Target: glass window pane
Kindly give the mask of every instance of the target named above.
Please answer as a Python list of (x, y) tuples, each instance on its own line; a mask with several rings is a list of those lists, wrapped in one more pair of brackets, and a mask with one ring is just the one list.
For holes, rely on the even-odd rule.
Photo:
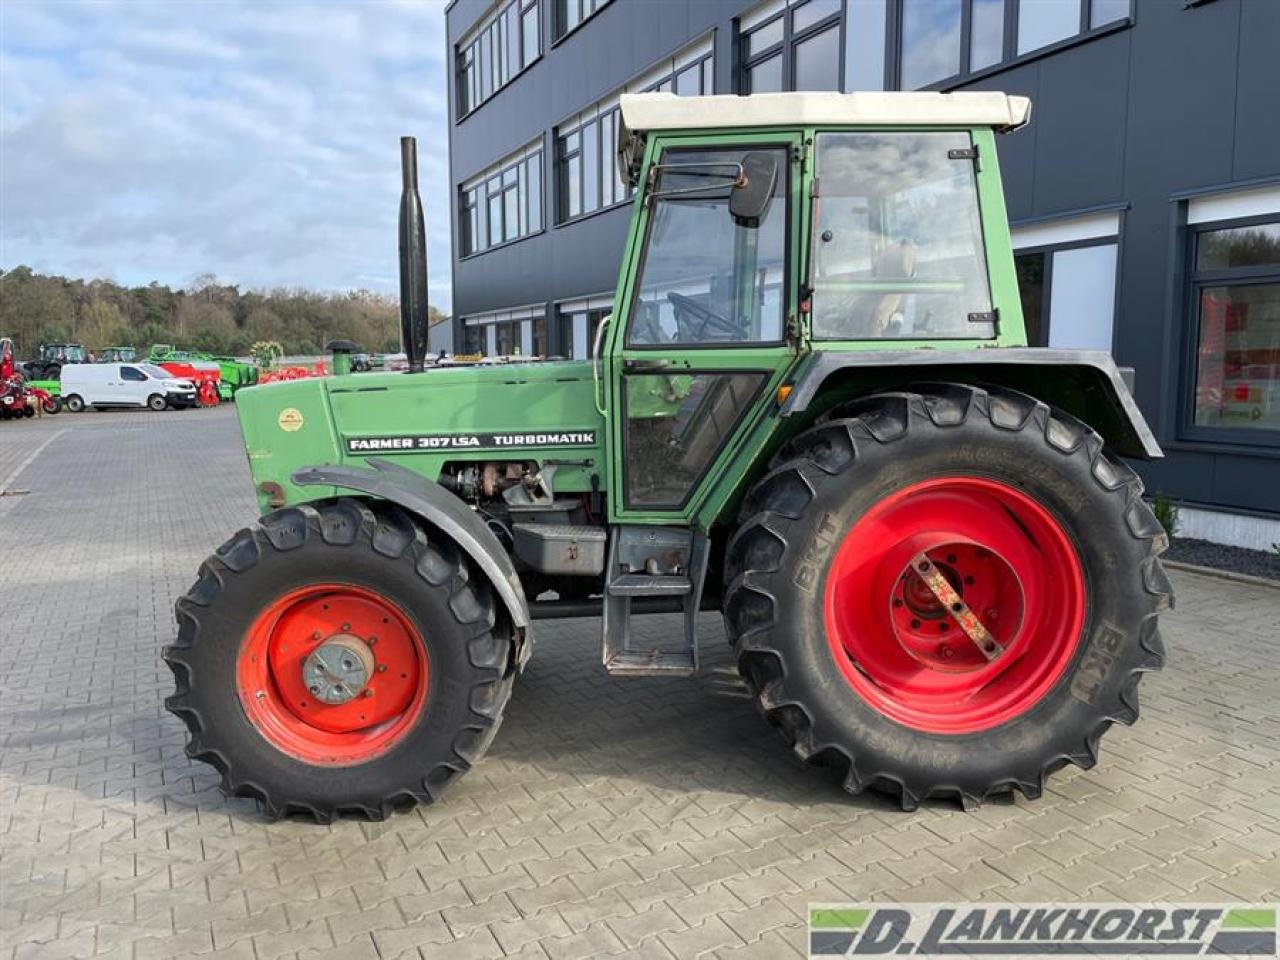
[(515, 240), (519, 235), (519, 191), (515, 188), (509, 188), (503, 193), (504, 207), (504, 240)]
[(530, 232), (536, 232), (542, 228), (542, 203), (543, 189), (541, 169), (541, 153), (529, 157), (527, 161), (528, 171), (528, 180), (531, 186), (527, 196), (528, 202), (528, 223)]
[(540, 44), (539, 29), (538, 8), (535, 4), (522, 15), (522, 51), (523, 55), (522, 66), (526, 66), (538, 56)]
[(693, 64), (676, 75), (675, 80), (675, 94), (683, 96), (698, 95), (700, 91), (700, 68), (699, 64)]
[(580, 21), (581, 17), (579, 0), (558, 0), (561, 13), (560, 33), (564, 34), (573, 29)]
[(601, 205), (607, 206), (621, 199), (621, 194), (614, 191), (616, 179), (613, 171), (616, 166), (614, 162), (616, 142), (615, 125), (617, 114), (612, 111), (600, 118), (601, 138), (601, 149), (599, 158), (601, 193)]
[(886, 21), (887, 0), (855, 0), (849, 4), (846, 27), (844, 91), (849, 92), (861, 90), (879, 91), (884, 89)]
[(841, 8), (841, 0), (809, 0), (801, 6), (794, 7), (792, 13), (792, 25), (793, 33), (799, 33), (828, 17), (839, 13)]
[(1015, 255), (1015, 265), (1027, 342), (1029, 346), (1042, 347), (1047, 346), (1047, 326), (1044, 322), (1044, 310), (1046, 303), (1044, 283), (1047, 254), (1042, 252)]
[(975, 71), (1001, 62), (1003, 51), (1004, 25), (1004, 0), (973, 0), (970, 51), (970, 69)]
[(1021, 54), (1032, 51), (1075, 35), (1080, 31), (1081, 0), (1019, 0), (1017, 40), (1017, 53)]
[(490, 196), (488, 200), (489, 221), (488, 242), (490, 246), (503, 242), (502, 215), (502, 195), (498, 193)]
[(476, 196), (477, 228), (475, 234), (475, 246), (477, 250), (487, 247), (488, 243), (488, 207), (481, 190), (477, 187)]
[(766, 377), (764, 373), (651, 374), (631, 375), (624, 377), (624, 402), (626, 413), (626, 501), (630, 506), (676, 507), (683, 503), (714, 458), (729, 441), (733, 431)]
[(831, 339), (884, 339), (994, 336), (993, 324), (970, 322), (969, 314), (990, 312), (991, 304), (973, 164), (947, 159), (948, 150), (971, 146), (967, 133), (819, 134), (816, 169), (822, 184), (813, 321), (816, 336)]
[(901, 88), (907, 90), (919, 88), (957, 74), (960, 68), (961, 0), (903, 0), (902, 15)]
[(1108, 243), (1053, 251), (1049, 313), (1048, 347), (1112, 351), (1113, 343), (1113, 325), (1117, 245)]
[(795, 91), (838, 91), (840, 86), (839, 67), (839, 29), (836, 25), (796, 45), (794, 51)]
[(1196, 268), (1200, 270), (1221, 269), (1269, 265), (1280, 265), (1280, 223), (1268, 223), (1259, 225), (1231, 228), (1204, 232), (1198, 236)]
[(582, 211), (581, 162), (581, 155), (570, 158), (566, 163), (566, 210), (568, 218), (579, 215)]
[(753, 93), (780, 92), (784, 89), (782, 79), (782, 56), (779, 54), (749, 69), (747, 79), (747, 93)]
[(509, 75), (513, 76), (522, 68), (522, 50), (517, 5), (513, 3), (504, 14), (509, 66)]
[(600, 206), (599, 189), (599, 151), (598, 126), (596, 121), (582, 127), (582, 167), (583, 173), (582, 208), (584, 212), (595, 210)]
[(1092, 0), (1090, 11), (1090, 27), (1098, 27), (1119, 20), (1127, 18), (1130, 14), (1131, 0)]
[(1280, 430), (1280, 283), (1211, 286), (1200, 290), (1195, 409), (1195, 423), (1202, 426)]
[(779, 18), (763, 26), (757, 28), (745, 35), (746, 54), (747, 58), (753, 57), (773, 46), (782, 42), (784, 34), (783, 18)]
[(780, 167), (773, 201), (758, 228), (737, 227), (728, 212), (730, 177), (707, 176), (718, 169), (728, 174), (746, 151), (742, 149), (689, 149), (667, 151), (662, 161), (667, 164), (699, 164), (687, 173), (671, 167), (662, 171), (659, 190), (678, 190), (696, 187), (698, 191), (658, 199), (649, 222), (645, 253), (627, 340), (632, 344), (775, 342), (782, 338), (787, 166), (786, 150), (769, 149)]
[(702, 70), (701, 87), (700, 92), (704, 95), (711, 95), (714, 90), (713, 67), (713, 58), (709, 57), (702, 61), (701, 70)]
[(529, 232), (529, 228), (527, 215), (528, 199), (530, 191), (527, 175), (526, 163), (522, 162), (517, 165), (519, 180), (517, 195), (519, 227), (518, 234), (522, 236)]

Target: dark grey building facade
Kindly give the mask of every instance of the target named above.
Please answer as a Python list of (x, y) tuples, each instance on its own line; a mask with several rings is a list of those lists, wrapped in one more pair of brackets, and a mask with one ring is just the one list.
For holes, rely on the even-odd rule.
[(1029, 333), (1037, 344), (1107, 349), (1137, 372), (1137, 399), (1166, 451), (1166, 460), (1140, 466), (1149, 486), (1183, 502), (1184, 533), (1264, 548), (1280, 536), (1280, 122), (1280, 0), (456, 0), (447, 8), (450, 78), (454, 342), (459, 351), (587, 356), (595, 323), (609, 310), (630, 209), (611, 160), (619, 93), (651, 89), (722, 94), (798, 89), (996, 89), (1033, 99), (1032, 124), (1000, 141), (1000, 157)]

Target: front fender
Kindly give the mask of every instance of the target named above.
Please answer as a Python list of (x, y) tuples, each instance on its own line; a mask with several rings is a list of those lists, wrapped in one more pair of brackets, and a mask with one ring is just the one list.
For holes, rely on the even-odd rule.
[(381, 458), (368, 458), (369, 467), (330, 465), (303, 467), (292, 474), (292, 482), (300, 487), (320, 485), (352, 490), (395, 503), (439, 529), (472, 559), (493, 585), (509, 615), (516, 633), (518, 663), (522, 667), (530, 656), (532, 644), (531, 620), (523, 588), (511, 559), (494, 534), (465, 503), (433, 481)]

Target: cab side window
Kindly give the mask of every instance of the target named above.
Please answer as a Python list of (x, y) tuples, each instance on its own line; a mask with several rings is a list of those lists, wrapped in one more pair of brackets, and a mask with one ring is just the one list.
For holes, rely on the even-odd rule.
[[(654, 202), (648, 226), (647, 245), (637, 287), (627, 339), (628, 346), (654, 346), (776, 342), (782, 339), (785, 308), (784, 296), (787, 208), (787, 151), (783, 147), (721, 149), (671, 149), (664, 153), (655, 192), (667, 194)], [(753, 151), (774, 155), (778, 171), (773, 202), (757, 227), (738, 226), (728, 212), (735, 168)]]
[(967, 156), (972, 144), (968, 133), (939, 132), (933, 133), (828, 133), (817, 137), (817, 174), (819, 182), (814, 280), (814, 336), (821, 339), (992, 338), (995, 334), (974, 166)]
[(127, 381), (139, 382), (147, 380), (146, 374), (136, 368), (127, 366), (121, 367), (122, 378)]

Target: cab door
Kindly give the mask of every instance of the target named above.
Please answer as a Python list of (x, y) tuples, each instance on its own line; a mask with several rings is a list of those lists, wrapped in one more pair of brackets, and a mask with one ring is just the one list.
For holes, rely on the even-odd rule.
[[(660, 138), (650, 145), (641, 181), (650, 184), (652, 196), (635, 210), (612, 320), (605, 336), (607, 416), (610, 461), (609, 516), (614, 523), (690, 523), (754, 421), (764, 411), (796, 357), (795, 327), (797, 288), (792, 252), (798, 249), (801, 184), (801, 138), (796, 134), (685, 136)], [(729, 200), (745, 158), (756, 153), (776, 158), (777, 174), (771, 201), (756, 225), (739, 224), (730, 214)]]

